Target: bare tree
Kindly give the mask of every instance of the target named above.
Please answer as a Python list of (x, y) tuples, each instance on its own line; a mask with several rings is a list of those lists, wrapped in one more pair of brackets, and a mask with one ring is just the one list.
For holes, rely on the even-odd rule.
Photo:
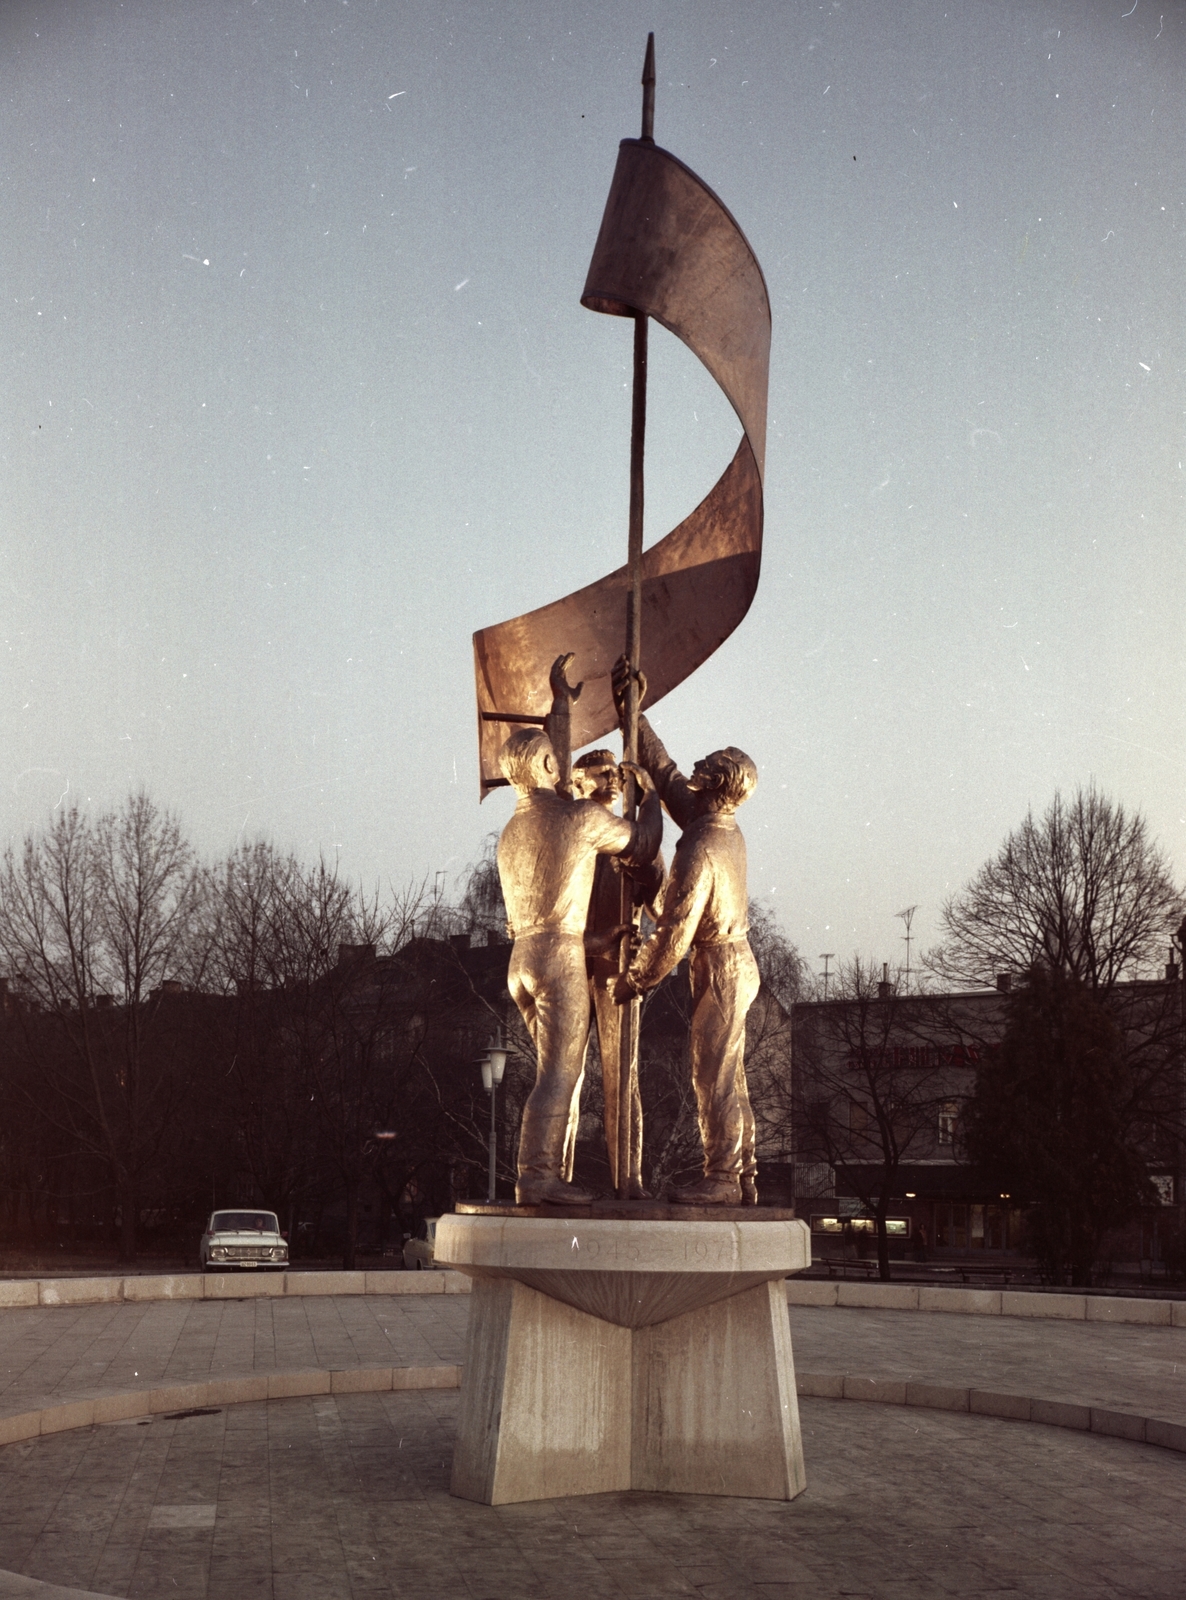
[(1165, 1077), (1154, 1083), (1140, 1054), (1129, 1049), (1109, 1007), (1066, 972), (1037, 965), (1009, 1000), (1006, 1027), (998, 1048), (987, 1051), (966, 1113), (969, 1156), (1015, 1193), (1034, 1202), (1028, 1219), (1032, 1240), (1046, 1282), (1079, 1286), (1092, 1284), (1106, 1234), (1126, 1222), (1153, 1199), (1149, 1180), (1150, 1120), (1162, 1099), (1173, 1102), (1175, 1085)]
[(946, 902), (942, 915), (944, 939), (926, 958), (929, 966), (940, 978), (989, 986), (1000, 972), (1026, 973), (1039, 962), (1095, 990), (1111, 990), (1119, 981), (1148, 975), (1181, 915), (1184, 899), (1171, 877), (1166, 858), (1149, 835), (1144, 818), (1107, 799), (1092, 786), (1078, 790), (1068, 802), (1058, 793), (1040, 821), (1031, 812), (966, 888)]
[[(1181, 985), (1158, 981), (1157, 964), (1179, 922), (1185, 902), (1141, 814), (1130, 813), (1089, 786), (1065, 801), (1058, 793), (1040, 821), (1029, 815), (967, 887), (944, 906), (944, 940), (927, 962), (940, 978), (987, 984), (1002, 970), (1021, 977), (1041, 970), (1104, 1005), (1117, 1034), (1126, 1100), (1126, 1123), (1150, 1162), (1174, 1167), (1182, 1184), (1183, 1113)], [(1053, 1144), (1038, 1147), (1057, 1166)]]
[(899, 1187), (902, 1164), (934, 1157), (939, 1111), (952, 1092), (949, 1053), (934, 1042), (926, 999), (895, 994), (891, 985), (877, 982), (873, 970), (856, 957), (838, 969), (834, 998), (827, 1003), (796, 1006), (794, 1111), (800, 1160), (831, 1165), (874, 1220), (880, 1278), (890, 1279), (887, 1216)]
[(203, 878), (176, 819), (141, 792), (130, 796), (121, 809), (92, 820), (75, 807), (57, 814), (45, 829), (27, 836), (19, 852), (9, 847), (0, 866), (0, 956), (45, 1083), (52, 1090), (54, 1114), (78, 1147), (106, 1161), (121, 1215), (120, 1248), (124, 1260), (135, 1256), (140, 1182), (159, 1157), (189, 1095), (195, 1065), (170, 997), (201, 984), (208, 950), (204, 921)]
[[(291, 1229), (300, 1202), (321, 1197), (321, 1157), (316, 1107), (309, 1083), (293, 1050), (284, 990), (297, 979), (288, 966), (284, 927), (286, 903), (297, 893), (302, 871), (297, 860), (263, 839), (238, 847), (211, 876), (214, 931), (211, 983), (223, 1002), (208, 1013), (209, 1047), (224, 1101), (221, 1109), (237, 1143), (233, 1162), (219, 1164), (223, 1184), (235, 1183), (234, 1167), (245, 1168), (263, 1201), (278, 1210)], [(224, 1203), (248, 1199), (237, 1192), (223, 1194)]]
[(462, 893), (454, 915), (457, 931), (501, 942), (507, 938), (507, 916), (497, 864), (498, 833), (492, 832), (484, 839), (481, 853), (476, 861), (469, 864), (462, 875), (461, 885)]
[[(400, 1151), (422, 1151), (426, 1121), (434, 1120), (436, 1099), (422, 1053), (435, 1016), (436, 997), (424, 993), (414, 952), (419, 928), (432, 908), (422, 886), (385, 898), (360, 892), (323, 859), (310, 868), (263, 842), (237, 850), (218, 875), (219, 966), (222, 985), (235, 996), (233, 1073), (237, 1091), (239, 1131), (252, 1175), (271, 1203), (291, 1208), (302, 1193), (319, 1184), (345, 1199), (344, 1267), (353, 1269), (358, 1240), (360, 1192), (368, 1176), (389, 1188)], [(377, 1130), (396, 1136), (377, 1145)]]
[(748, 912), (749, 928), (749, 941), (758, 965), (764, 989), (775, 997), (783, 1009), (788, 1012), (795, 1001), (803, 997), (808, 981), (805, 964), (771, 910), (750, 899)]
[[(761, 976), (761, 988), (747, 1015), (745, 1067), (758, 1136), (759, 1192), (765, 1186), (761, 1171), (773, 1164), (785, 1170), (793, 1157), (792, 1017), (794, 1004), (805, 996), (810, 981), (806, 967), (797, 950), (769, 910), (752, 901), (749, 907), (750, 941)], [(776, 1193), (783, 1185), (777, 1176), (772, 1183)]]

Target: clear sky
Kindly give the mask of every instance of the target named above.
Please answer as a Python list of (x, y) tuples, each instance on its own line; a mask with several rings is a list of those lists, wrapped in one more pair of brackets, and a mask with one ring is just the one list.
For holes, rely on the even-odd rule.
[[(0, 7), (0, 639), (0, 837), (17, 840), (65, 797), (106, 806), (143, 784), (210, 857), (260, 833), (310, 856), (323, 849), (365, 884), (456, 877), (510, 810), (505, 793), (478, 805), (470, 633), (560, 596), (625, 559), (630, 327), (578, 305), (620, 137), (637, 135), (645, 31), (658, 36), (657, 137), (715, 188), (748, 234), (769, 282), (774, 322), (764, 570), (751, 615), (713, 659), (656, 709), (652, 721), (682, 765), (726, 742), (753, 754), (762, 780), (744, 814), (752, 883), (802, 950), (901, 960), (901, 909), (917, 902), (916, 951), (935, 939), (938, 909), (1026, 814), (1089, 779), (1145, 816), (1185, 876), (1186, 11), (1163, 0), (911, 0), (541, 3), (342, 0), (5, 0)], [(723, 471), (739, 434), (731, 412), (691, 354), (658, 328), (652, 336), (647, 542), (684, 516)]]

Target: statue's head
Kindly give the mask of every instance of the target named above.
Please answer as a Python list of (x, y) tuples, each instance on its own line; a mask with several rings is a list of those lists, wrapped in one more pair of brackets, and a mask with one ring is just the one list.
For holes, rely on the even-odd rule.
[(726, 747), (711, 754), (696, 762), (689, 783), (689, 788), (712, 799), (715, 809), (723, 811), (735, 811), (750, 795), (756, 786), (758, 776), (755, 764), (744, 752), (735, 747)]
[(578, 797), (593, 799), (607, 806), (613, 805), (623, 789), (622, 776), (617, 756), (610, 749), (599, 749), (584, 754), (575, 761), (573, 767), (573, 781)]
[(558, 769), (552, 744), (547, 734), (538, 728), (524, 727), (513, 732), (504, 743), (499, 754), (499, 766), (502, 773), (520, 796), (525, 795), (534, 789), (554, 789), (558, 776)]

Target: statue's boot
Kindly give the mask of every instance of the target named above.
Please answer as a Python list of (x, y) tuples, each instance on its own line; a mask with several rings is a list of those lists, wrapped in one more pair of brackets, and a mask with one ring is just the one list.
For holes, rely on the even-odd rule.
[(738, 1176), (717, 1176), (707, 1175), (697, 1182), (674, 1191), (671, 1197), (674, 1202), (689, 1205), (727, 1205), (736, 1206), (741, 1203), (741, 1183)]
[(592, 1194), (574, 1184), (566, 1182), (557, 1175), (523, 1174), (516, 1182), (516, 1202), (521, 1205), (550, 1204), (572, 1206), (581, 1206), (591, 1204)]
[(649, 1200), (653, 1198), (650, 1192), (645, 1186), (640, 1177), (632, 1177), (627, 1187), (626, 1196), (627, 1200)]
[(755, 1173), (743, 1173), (740, 1180), (741, 1190), (741, 1204), (746, 1205), (758, 1205), (758, 1193)]
[(560, 1110), (546, 1101), (542, 1107), (533, 1104), (539, 1090), (539, 1085), (525, 1108), (521, 1123), (516, 1190), (517, 1203), (528, 1205), (549, 1204), (583, 1206), (591, 1203), (591, 1194), (567, 1181), (562, 1174), (566, 1154), (566, 1141), (570, 1128), (570, 1105), (566, 1099)]

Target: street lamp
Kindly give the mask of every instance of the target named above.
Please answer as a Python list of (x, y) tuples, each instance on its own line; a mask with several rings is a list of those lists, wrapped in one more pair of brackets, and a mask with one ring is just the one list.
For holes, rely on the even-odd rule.
[(509, 1052), (502, 1044), (500, 1031), (495, 1032), (486, 1056), (479, 1058), (483, 1087), (490, 1095), (490, 1114), (488, 1203), (494, 1203), (496, 1195), (496, 1091), (502, 1081)]

